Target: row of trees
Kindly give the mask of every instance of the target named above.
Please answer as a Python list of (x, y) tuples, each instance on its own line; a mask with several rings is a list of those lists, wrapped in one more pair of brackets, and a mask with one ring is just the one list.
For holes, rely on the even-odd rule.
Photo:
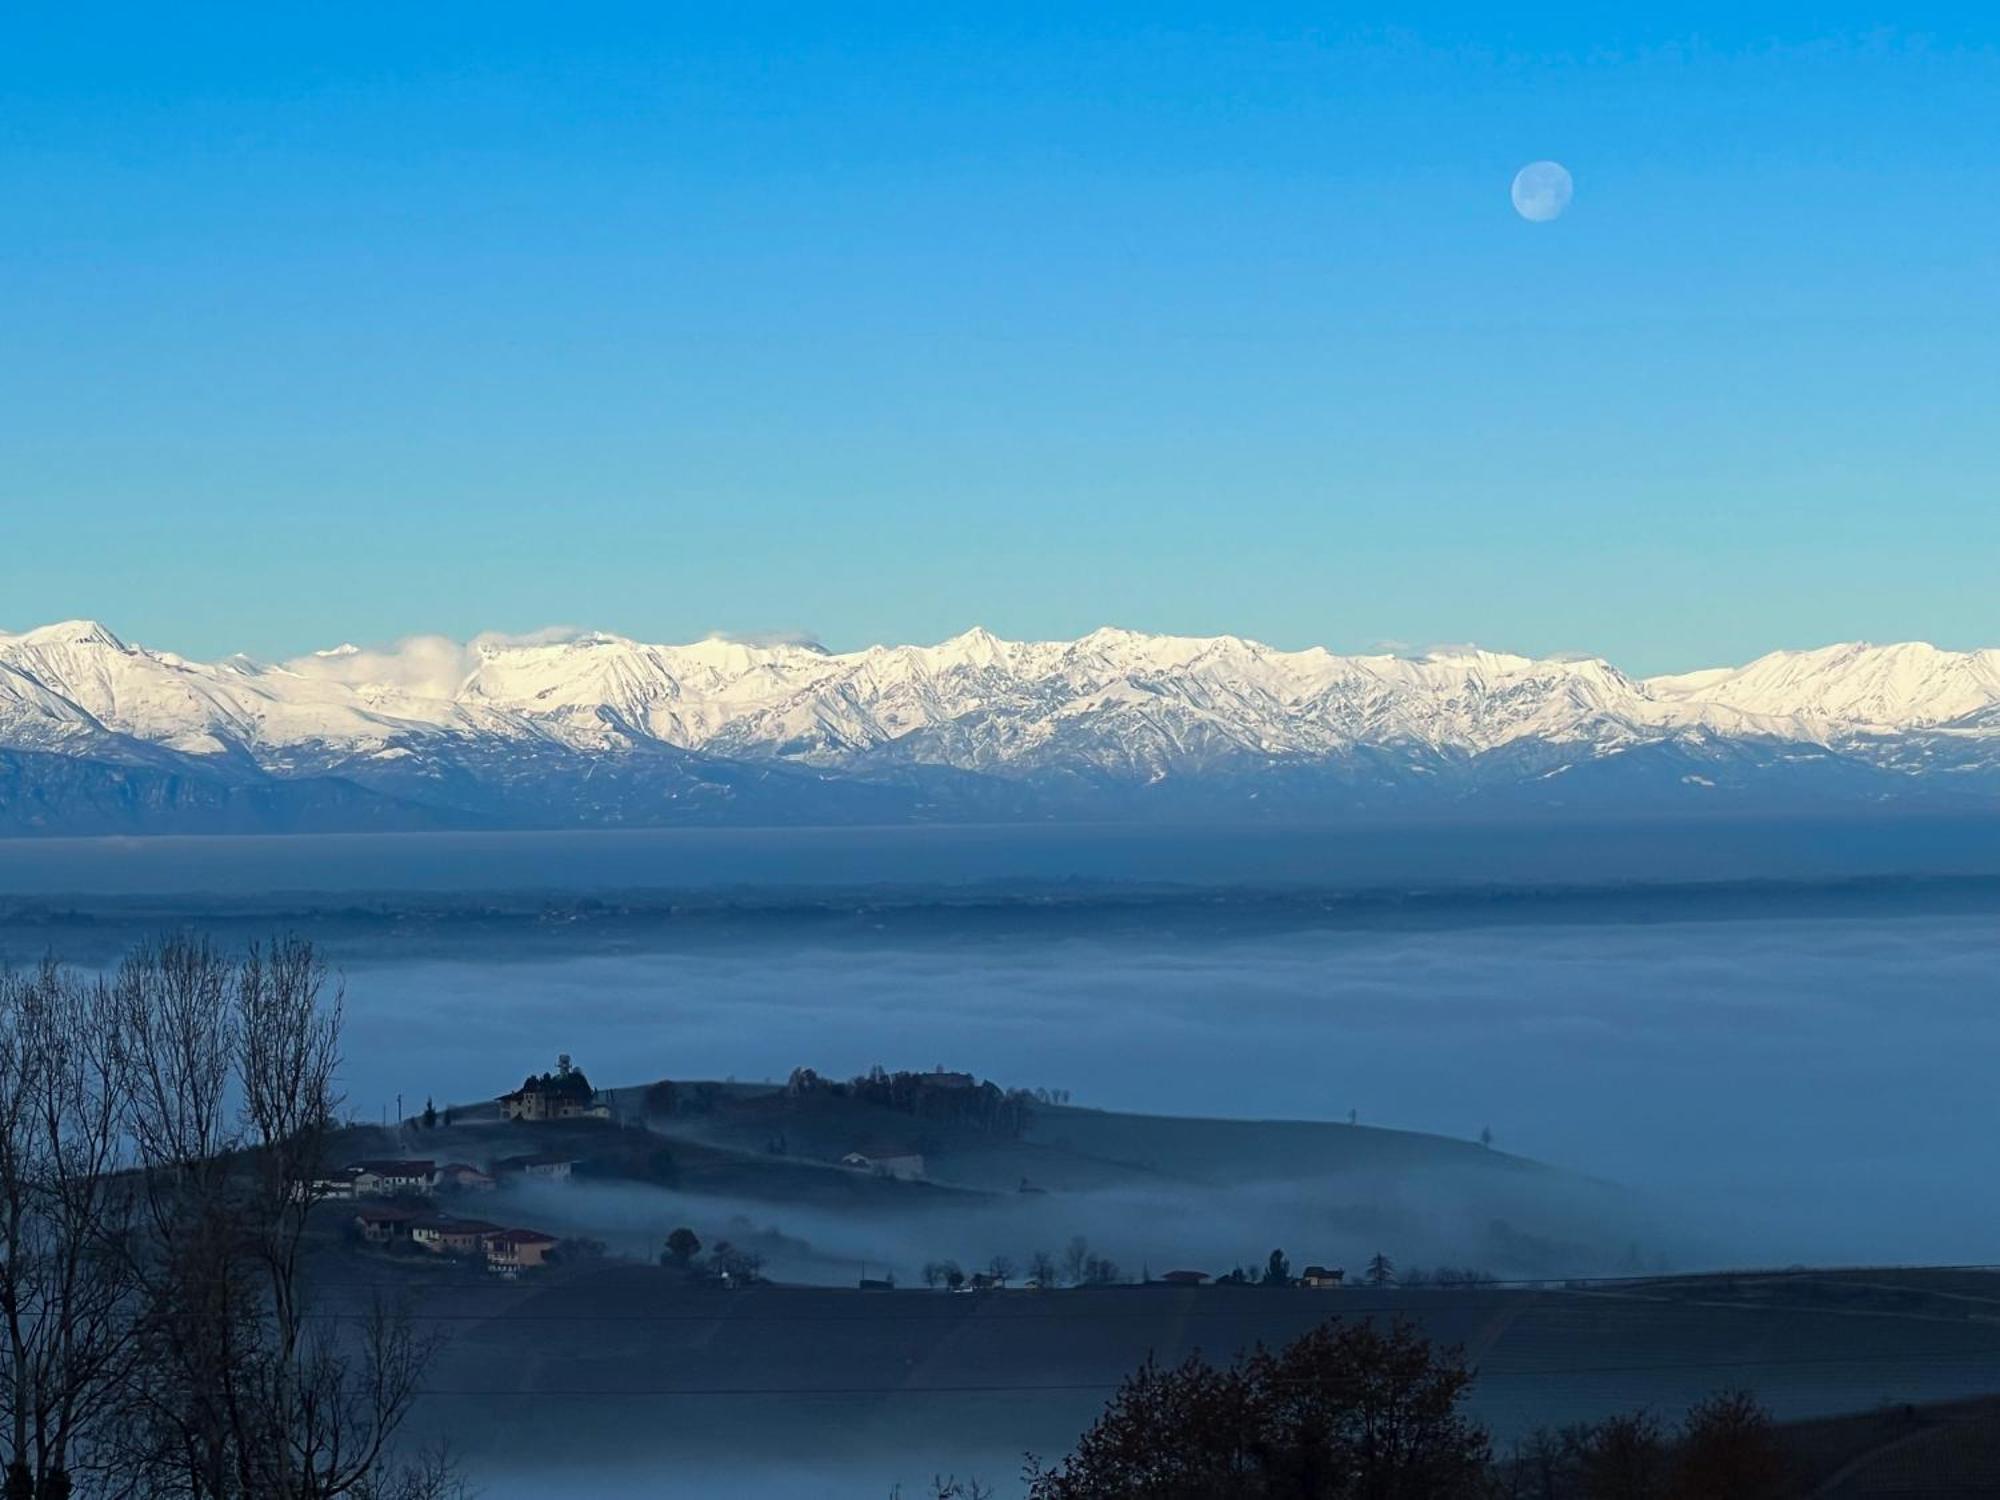
[[(1004, 1253), (992, 1256), (979, 1273), (1003, 1285), (1023, 1276), (1041, 1287), (1112, 1285), (1129, 1279), (1116, 1262), (1092, 1250), (1085, 1236), (1074, 1236), (1059, 1256), (1042, 1249), (1034, 1251), (1024, 1265)], [(944, 1259), (925, 1262), (919, 1276), (927, 1287), (956, 1289), (966, 1283), (968, 1274), (957, 1260)]]
[[(1378, 1251), (1367, 1261), (1358, 1278), (1361, 1283), (1377, 1288), (1399, 1285), (1408, 1288), (1434, 1287), (1444, 1289), (1464, 1288), (1495, 1285), (1498, 1280), (1492, 1273), (1479, 1268), (1442, 1265), (1434, 1268), (1416, 1268), (1400, 1271), (1387, 1255)], [(1217, 1280), (1221, 1282), (1285, 1287), (1293, 1284), (1292, 1264), (1281, 1248), (1272, 1251), (1261, 1271), (1239, 1266)]]
[(307, 1278), (306, 1229), (338, 1111), (340, 999), (310, 943), (287, 939), (230, 957), (200, 938), (176, 938), (137, 949), (108, 977), (82, 975), (53, 964), (0, 977), (0, 1444), (5, 1444), (7, 1500), (156, 1496), (163, 1500), (435, 1500), (453, 1487), (441, 1459), (399, 1460), (393, 1447), (436, 1347), (399, 1311), (375, 1301), (331, 1315), (317, 1305)]
[(975, 1081), (970, 1075), (946, 1072), (888, 1071), (878, 1064), (867, 1073), (843, 1082), (826, 1078), (809, 1068), (796, 1068), (787, 1080), (786, 1095), (794, 1099), (817, 1095), (855, 1100), (916, 1118), (963, 1125), (1002, 1137), (1020, 1137), (1031, 1117), (1037, 1096), (1025, 1089), (1004, 1089), (989, 1081)]
[[(1025, 1266), (1025, 1276), (1042, 1287), (1108, 1285), (1130, 1279), (1115, 1261), (1092, 1250), (1083, 1235), (1071, 1239), (1059, 1258), (1042, 1249), (1032, 1253)], [(1469, 1267), (1415, 1268), (1400, 1274), (1389, 1257), (1378, 1252), (1370, 1259), (1358, 1279), (1369, 1286), (1434, 1287), (1444, 1289), (1490, 1286), (1498, 1280), (1490, 1271)], [(1273, 1249), (1260, 1267), (1237, 1266), (1215, 1278), (1218, 1284), (1288, 1288), (1296, 1283), (1293, 1264), (1283, 1249)], [(963, 1284), (968, 1274), (957, 1260), (942, 1259), (925, 1263), (920, 1276), (927, 1287), (956, 1287)], [(1023, 1266), (1003, 1253), (992, 1257), (981, 1273), (1003, 1284), (1023, 1273)]]
[[(1005, 1254), (993, 1256), (978, 1272), (1004, 1285), (1022, 1274), (1040, 1287), (1113, 1285), (1130, 1279), (1115, 1261), (1092, 1250), (1084, 1236), (1073, 1237), (1059, 1258), (1042, 1249), (1033, 1253), (1024, 1266)], [(1387, 1256), (1378, 1252), (1367, 1264), (1358, 1280), (1370, 1286), (1453, 1289), (1495, 1285), (1497, 1278), (1490, 1272), (1470, 1267), (1415, 1268), (1400, 1274)], [(1282, 1249), (1273, 1249), (1260, 1267), (1238, 1265), (1215, 1278), (1218, 1284), (1287, 1288), (1297, 1284), (1292, 1261)], [(956, 1259), (926, 1261), (919, 1274), (926, 1287), (956, 1289), (969, 1280), (969, 1274)]]

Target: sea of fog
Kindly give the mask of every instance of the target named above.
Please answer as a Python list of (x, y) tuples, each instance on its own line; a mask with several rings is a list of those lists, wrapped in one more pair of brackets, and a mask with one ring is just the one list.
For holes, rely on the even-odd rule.
[(2000, 841), (1991, 822), (1942, 821), (1459, 830), (950, 830), (22, 843), (0, 845), (0, 955), (17, 964), (45, 953), (102, 964), (126, 941), (166, 925), (211, 925), (231, 938), (281, 925), (318, 935), (345, 978), (348, 1098), (358, 1115), (491, 1095), (568, 1051), (602, 1083), (677, 1077), (781, 1078), (797, 1064), (830, 1073), (943, 1064), (1112, 1109), (1270, 1118), (1346, 1119), (1470, 1137), (1490, 1128), (1497, 1145), (1652, 1194), (1722, 1255), (1770, 1261), (1985, 1261), (2000, 1238), (2000, 1202), (1986, 1188), (2000, 1099)]
[(1489, 1127), (1504, 1148), (1654, 1192), (1683, 1206), (1699, 1236), (1762, 1260), (1989, 1260), (2000, 1237), (2000, 1201), (1986, 1190), (2000, 1105), (2000, 928), (1989, 915), (1564, 925), (1556, 909), (1545, 924), (1387, 932), (1297, 930), (1242, 938), (1012, 933), (978, 940), (741, 935), (739, 941), (610, 953), (553, 933), (545, 955), (491, 963), (475, 953), (394, 961), (336, 945), (348, 982), (350, 1090), (357, 1104), (487, 1096), (566, 1049), (602, 1078), (698, 1077), (781, 1078), (796, 1064), (844, 1077), (872, 1065), (963, 1067), (1011, 1084), (1069, 1089), (1079, 1101), (1134, 1112), (1360, 1120), (1470, 1138)]

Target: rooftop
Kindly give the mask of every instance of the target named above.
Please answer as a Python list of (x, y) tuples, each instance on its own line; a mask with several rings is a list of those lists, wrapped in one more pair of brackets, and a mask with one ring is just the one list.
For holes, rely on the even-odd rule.
[(500, 1245), (552, 1244), (558, 1242), (558, 1237), (543, 1232), (530, 1229), (512, 1228), (498, 1231), (490, 1236), (492, 1243)]
[(476, 1234), (489, 1235), (503, 1232), (500, 1226), (483, 1221), (458, 1219), (444, 1216), (430, 1216), (422, 1219), (412, 1225), (413, 1229), (433, 1230), (445, 1234)]
[(434, 1162), (427, 1159), (373, 1159), (352, 1163), (345, 1170), (351, 1173), (365, 1172), (387, 1177), (430, 1176), (434, 1170)]

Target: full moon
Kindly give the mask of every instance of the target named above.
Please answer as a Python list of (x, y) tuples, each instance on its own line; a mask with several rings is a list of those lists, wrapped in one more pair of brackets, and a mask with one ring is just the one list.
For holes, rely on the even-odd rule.
[(1537, 223), (1552, 221), (1561, 215), (1570, 203), (1573, 193), (1573, 183), (1570, 173), (1558, 161), (1540, 160), (1522, 167), (1514, 177), (1511, 189), (1512, 205), (1524, 219)]

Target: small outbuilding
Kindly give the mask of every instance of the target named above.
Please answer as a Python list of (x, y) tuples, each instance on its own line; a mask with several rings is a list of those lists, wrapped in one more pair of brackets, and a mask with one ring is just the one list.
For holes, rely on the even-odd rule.
[(840, 1164), (848, 1168), (898, 1180), (913, 1181), (922, 1179), (925, 1173), (925, 1160), (920, 1153), (890, 1148), (850, 1151), (840, 1159)]
[(526, 1180), (555, 1182), (566, 1181), (571, 1177), (575, 1164), (573, 1157), (555, 1153), (542, 1153), (504, 1158), (492, 1164), (495, 1177), (516, 1177)]
[(363, 1206), (355, 1214), (355, 1225), (364, 1241), (373, 1244), (387, 1244), (409, 1238), (412, 1224), (424, 1216), (416, 1211), (390, 1204)]

